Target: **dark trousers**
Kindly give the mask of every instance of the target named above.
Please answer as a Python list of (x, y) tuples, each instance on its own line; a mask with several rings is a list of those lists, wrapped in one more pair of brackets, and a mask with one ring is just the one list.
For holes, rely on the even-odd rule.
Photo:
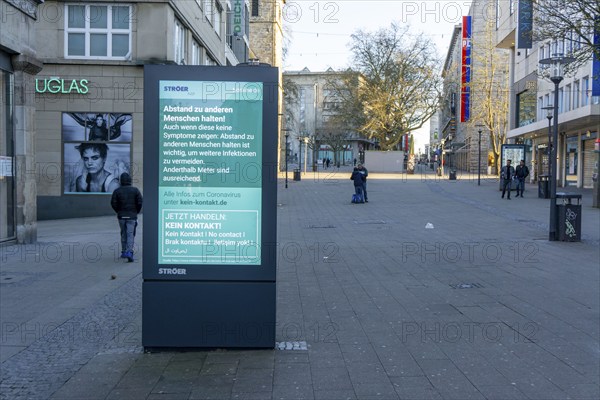
[(368, 200), (367, 193), (367, 183), (365, 182), (364, 181), (362, 189), (364, 198), (365, 202), (366, 201)]
[(521, 196), (523, 195), (525, 184), (525, 178), (518, 178), (517, 185), (517, 195), (521, 194)]
[(122, 252), (133, 252), (134, 243), (134, 239), (136, 231), (137, 224), (137, 220), (133, 219), (118, 219), (119, 222), (121, 237)]
[(511, 189), (511, 181), (512, 180), (504, 179), (502, 181), (502, 197), (503, 199), (507, 190), (508, 192), (508, 199), (510, 199)]

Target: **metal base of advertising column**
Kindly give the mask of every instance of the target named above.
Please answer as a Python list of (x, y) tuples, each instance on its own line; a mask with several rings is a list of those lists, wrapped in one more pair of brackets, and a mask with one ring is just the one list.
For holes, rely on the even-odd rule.
[(275, 347), (276, 287), (275, 283), (241, 282), (143, 282), (143, 296), (144, 300), (142, 329), (144, 347), (148, 350), (165, 347), (196, 347), (213, 348), (217, 347), (260, 348), (271, 348)]

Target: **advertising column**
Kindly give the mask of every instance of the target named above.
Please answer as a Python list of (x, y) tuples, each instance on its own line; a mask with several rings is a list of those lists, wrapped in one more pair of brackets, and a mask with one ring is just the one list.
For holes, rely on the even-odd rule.
[(276, 215), (277, 69), (269, 67), (213, 67), (147, 66), (145, 70), (144, 117), (144, 185), (145, 191), (144, 232), (143, 344), (146, 348), (159, 347), (273, 347), (275, 326)]

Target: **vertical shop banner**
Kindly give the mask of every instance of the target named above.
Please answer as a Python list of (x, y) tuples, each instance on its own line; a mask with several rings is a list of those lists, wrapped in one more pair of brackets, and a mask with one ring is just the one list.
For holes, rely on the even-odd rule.
[(533, 40), (532, 38), (533, 26), (533, 0), (518, 0), (518, 19), (516, 37), (517, 35), (516, 46), (517, 49), (531, 49)]
[(263, 102), (263, 84), (259, 82), (182, 81), (160, 80), (159, 85), (159, 109), (158, 184), (158, 233), (159, 237), (158, 264), (261, 265), (262, 180)]
[(462, 60), (461, 83), (461, 101), (460, 122), (467, 122), (470, 118), (470, 93), (471, 71), (471, 56), (472, 34), (471, 25), (472, 21), (471, 16), (463, 16), (462, 31)]
[(594, 38), (593, 36), (594, 44), (593, 60), (592, 85), (592, 96), (600, 96), (600, 17), (596, 15), (594, 26)]

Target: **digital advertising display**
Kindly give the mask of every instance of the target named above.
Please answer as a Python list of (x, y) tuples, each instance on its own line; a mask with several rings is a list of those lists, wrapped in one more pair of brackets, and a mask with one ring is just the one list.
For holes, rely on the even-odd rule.
[(160, 81), (158, 171), (159, 264), (235, 264), (260, 265), (262, 202), (262, 118), (263, 86), (261, 82), (177, 81)]
[(145, 349), (172, 347), (224, 347), (271, 348), (275, 347), (277, 243), (277, 164), (279, 129), (279, 70), (263, 64), (241, 66), (144, 65), (144, 150), (143, 177), (144, 187), (142, 317), (142, 343)]

